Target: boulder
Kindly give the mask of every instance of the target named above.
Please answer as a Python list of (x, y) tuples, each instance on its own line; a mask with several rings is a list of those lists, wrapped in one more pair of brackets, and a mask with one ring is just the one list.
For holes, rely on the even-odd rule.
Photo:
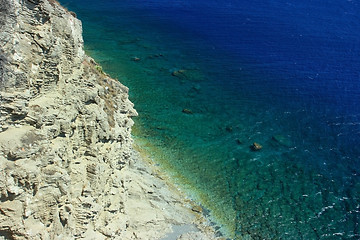
[(260, 143), (254, 142), (251, 147), (252, 150), (254, 151), (258, 151), (262, 149), (263, 148), (262, 145), (258, 144)]

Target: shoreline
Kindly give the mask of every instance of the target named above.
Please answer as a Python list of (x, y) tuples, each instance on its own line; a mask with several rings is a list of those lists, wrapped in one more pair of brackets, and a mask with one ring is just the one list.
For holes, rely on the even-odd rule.
[(206, 223), (206, 225), (211, 227), (213, 232), (222, 239), (235, 239), (234, 229), (231, 228), (231, 224), (227, 225), (228, 222), (223, 217), (217, 209), (213, 210), (214, 205), (211, 206), (212, 198), (205, 198), (205, 195), (195, 186), (193, 186), (191, 181), (171, 166), (171, 163), (166, 159), (171, 158), (171, 153), (166, 152), (166, 150), (172, 151), (171, 147), (167, 149), (150, 142), (145, 136), (141, 136), (141, 132), (143, 132), (142, 126), (138, 127), (135, 123), (134, 128), (135, 130), (135, 137), (132, 133), (135, 147), (142, 155), (145, 162), (149, 165), (150, 169), (160, 174), (160, 178), (166, 182), (179, 193), (186, 202), (190, 202), (192, 207), (198, 207), (202, 210), (200, 214), (202, 218)]
[[(162, 166), (162, 161), (157, 162), (156, 158), (158, 159), (162, 157), (156, 157), (156, 153), (155, 153), (150, 150), (159, 151), (163, 151), (163, 150), (152, 145), (152, 143), (143, 138), (133, 137), (134, 141), (134, 148), (140, 155), (144, 164), (146, 164), (150, 171), (154, 173), (155, 177), (165, 182), (170, 189), (172, 191), (180, 197), (180, 200), (190, 212), (196, 216), (195, 224), (200, 227), (200, 229), (215, 235), (217, 236), (216, 239), (232, 239), (231, 234), (225, 225), (220, 225), (216, 216), (209, 214), (210, 210), (201, 205), (201, 200), (196, 198), (197, 193), (193, 192), (192, 188), (186, 188), (185, 185), (183, 187), (181, 180), (185, 178), (181, 177), (181, 178), (174, 176), (170, 175), (175, 174), (172, 169), (168, 169), (164, 166)], [(145, 143), (146, 148), (142, 147)]]
[[(152, 179), (152, 182), (147, 182), (148, 185), (164, 184), (162, 196), (166, 198), (171, 196), (173, 199), (173, 205), (172, 214), (176, 215), (178, 214), (185, 218), (180, 224), (172, 224), (173, 232), (168, 232), (164, 238), (160, 240), (167, 239), (169, 240), (174, 239), (190, 239), (215, 239), (222, 240), (226, 238), (223, 236), (216, 236), (217, 234), (210, 221), (204, 214), (202, 207), (193, 200), (188, 197), (180, 188), (176, 186), (173, 180), (167, 173), (162, 171), (159, 166), (156, 166), (155, 160), (151, 159), (150, 153), (140, 147), (134, 139), (134, 149), (139, 157), (140, 161), (136, 162), (130, 161), (129, 169), (139, 169), (143, 168), (144, 172), (149, 175), (148, 177)], [(161, 209), (163, 210), (167, 208), (166, 207)]]

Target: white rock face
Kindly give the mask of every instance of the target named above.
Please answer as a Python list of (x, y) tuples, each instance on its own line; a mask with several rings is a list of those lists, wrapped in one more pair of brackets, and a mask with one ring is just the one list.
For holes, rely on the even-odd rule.
[[(131, 118), (137, 114), (128, 98), (128, 89), (117, 81), (104, 74), (93, 60), (84, 54), (81, 23), (74, 15), (60, 6), (53, 0), (0, 0), (0, 140), (0, 239), (161, 239), (171, 231), (173, 225), (193, 224), (195, 217), (180, 201), (181, 197), (170, 189), (164, 182), (157, 178), (132, 148), (131, 129), (133, 122)], [(180, 234), (183, 239), (214, 239), (212, 233), (207, 231), (194, 230)]]

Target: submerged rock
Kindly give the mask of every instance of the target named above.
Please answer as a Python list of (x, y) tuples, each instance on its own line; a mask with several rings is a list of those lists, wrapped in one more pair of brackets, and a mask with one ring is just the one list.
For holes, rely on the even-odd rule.
[(228, 132), (232, 132), (233, 131), (233, 127), (231, 126), (226, 126), (225, 130)]
[(196, 69), (179, 69), (181, 70), (176, 70), (171, 73), (171, 75), (178, 78), (182, 80), (199, 81), (203, 80), (204, 78), (204, 76), (201, 71), (200, 71)]
[(183, 113), (188, 114), (193, 114), (192, 110), (188, 109), (187, 110), (186, 108), (182, 110)]
[(254, 151), (258, 151), (262, 149), (263, 148), (262, 145), (261, 145), (258, 143), (254, 142), (251, 147), (252, 150)]
[(138, 57), (132, 57), (131, 60), (133, 61), (137, 61), (135, 62), (142, 60)]
[(148, 56), (149, 59), (153, 59), (162, 57), (165, 56), (161, 53), (157, 54), (156, 54)]
[(181, 79), (185, 79), (187, 78), (186, 75), (186, 70), (180, 69), (182, 70), (177, 70), (172, 72), (172, 76), (173, 76), (177, 77)]

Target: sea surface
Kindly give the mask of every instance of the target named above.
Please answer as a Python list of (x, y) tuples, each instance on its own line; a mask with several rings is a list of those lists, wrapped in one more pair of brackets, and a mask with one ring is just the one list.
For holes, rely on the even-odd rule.
[[(112, 76), (130, 88), (130, 97), (139, 113), (133, 133), (136, 142), (151, 155), (155, 163), (172, 177), (178, 186), (203, 206), (205, 212), (218, 230), (218, 234), (233, 239), (360, 239), (360, 2), (356, 0), (175, 0), (61, 0), (62, 4), (76, 13), (83, 23), (86, 51)], [(251, 146), (256, 142), (263, 147), (256, 152)]]

